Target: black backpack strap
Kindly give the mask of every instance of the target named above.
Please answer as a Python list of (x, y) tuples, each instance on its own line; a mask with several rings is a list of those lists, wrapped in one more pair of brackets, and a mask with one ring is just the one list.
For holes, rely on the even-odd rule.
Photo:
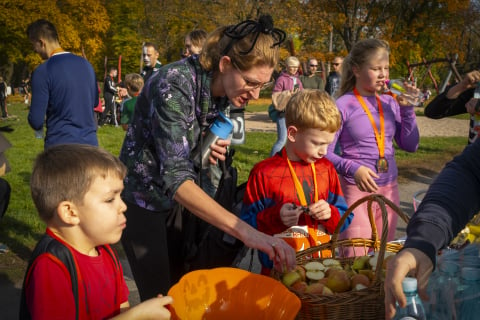
[(28, 265), (22, 289), (20, 308), (19, 319), (30, 319), (32, 318), (26, 303), (26, 287), (30, 272), (31, 272), (31, 268), (37, 258), (44, 253), (48, 253), (53, 255), (59, 259), (65, 266), (69, 272), (72, 285), (72, 291), (75, 299), (76, 313), (76, 319), (79, 320), (79, 291), (78, 274), (73, 256), (69, 248), (47, 234), (44, 234), (36, 246), (33, 252)]

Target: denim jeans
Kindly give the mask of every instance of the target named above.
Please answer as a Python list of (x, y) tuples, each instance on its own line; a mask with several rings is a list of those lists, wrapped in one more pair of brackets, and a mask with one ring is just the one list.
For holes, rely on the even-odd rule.
[(277, 139), (272, 148), (271, 153), (270, 151), (270, 156), (274, 155), (282, 149), (286, 142), (287, 136), (287, 130), (286, 126), (285, 117), (281, 116), (282, 117), (278, 117), (276, 122), (277, 126)]

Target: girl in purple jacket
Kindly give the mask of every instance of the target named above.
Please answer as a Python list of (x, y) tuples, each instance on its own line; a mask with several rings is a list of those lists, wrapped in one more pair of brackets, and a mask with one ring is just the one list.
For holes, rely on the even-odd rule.
[[(414, 152), (418, 149), (419, 135), (414, 108), (401, 96), (397, 97), (398, 101), (391, 95), (381, 94), (389, 75), (389, 46), (387, 42), (376, 39), (365, 39), (356, 43), (342, 65), (342, 77), (339, 98), (335, 101), (342, 117), (342, 125), (328, 151), (327, 158), (332, 161), (339, 175), (345, 198), (349, 206), (359, 199), (371, 193), (382, 194), (399, 206), (399, 193), (397, 181), (398, 171), (395, 159), (393, 140), (402, 149), (409, 152)], [(339, 235), (341, 239), (360, 238), (371, 238), (371, 229), (366, 204), (355, 209), (355, 216), (349, 228)], [(388, 211), (388, 241), (394, 240), (398, 217), (392, 209)], [(373, 204), (375, 220), (379, 235), (382, 233), (382, 222), (381, 209)], [(341, 149), (340, 155), (333, 153), (337, 141)], [(406, 85), (409, 92), (418, 90), (414, 86)]]

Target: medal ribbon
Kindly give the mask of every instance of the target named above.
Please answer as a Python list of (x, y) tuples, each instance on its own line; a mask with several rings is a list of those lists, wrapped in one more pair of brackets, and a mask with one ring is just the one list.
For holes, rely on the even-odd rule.
[[(308, 205), (306, 199), (303, 189), (290, 161), (287, 156), (287, 160), (291, 175), (294, 182), (294, 186), (296, 191), (299, 198), (300, 203), (303, 207)], [(317, 236), (318, 222), (316, 219), (314, 224), (311, 218), (307, 213), (304, 213), (307, 224), (309, 236), (309, 241), (311, 246), (317, 246)], [(317, 185), (316, 172), (314, 163), (311, 163), (311, 167), (313, 176), (314, 186), (314, 201), (317, 202), (318, 200), (318, 190)]]
[(379, 110), (380, 132), (378, 130), (372, 115), (367, 106), (362, 96), (361, 96), (356, 88), (354, 88), (353, 91), (357, 99), (361, 105), (363, 109), (367, 115), (373, 128), (377, 145), (379, 151), (379, 155), (380, 159), (384, 158), (385, 146), (385, 134), (384, 119), (384, 115), (382, 105), (379, 96), (375, 94)]

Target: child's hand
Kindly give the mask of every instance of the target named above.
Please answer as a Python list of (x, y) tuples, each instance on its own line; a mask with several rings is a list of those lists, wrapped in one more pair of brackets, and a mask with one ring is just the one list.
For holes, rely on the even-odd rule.
[(127, 311), (122, 313), (113, 319), (137, 319), (148, 320), (146, 319), (166, 320), (171, 318), (171, 314), (169, 310), (166, 306), (172, 303), (173, 301), (172, 297), (159, 295), (157, 297), (149, 299), (133, 307)]
[(286, 203), (281, 207), (280, 214), (280, 218), (283, 224), (288, 227), (298, 225), (298, 220), (300, 215), (303, 211), (303, 210), (299, 205), (298, 207), (291, 203)]
[(415, 99), (412, 97), (422, 97), (423, 100), (423, 95), (421, 94), (421, 90), (415, 86), (415, 85), (405, 81), (404, 86), (406, 90), (406, 92), (402, 94), (397, 96), (397, 100), (400, 106), (410, 106), (413, 104), (409, 101), (409, 97), (412, 100), (421, 101), (419, 99)]
[(369, 168), (365, 166), (360, 166), (358, 170), (355, 172), (354, 176), (355, 182), (359, 190), (364, 192), (368, 192), (372, 193), (377, 191), (378, 187), (376, 183), (375, 182), (374, 178), (379, 178), (379, 177), (374, 171)]
[(315, 203), (310, 205), (309, 208), (309, 215), (313, 218), (317, 220), (327, 220), (331, 218), (331, 208), (329, 204), (329, 203), (322, 199)]

